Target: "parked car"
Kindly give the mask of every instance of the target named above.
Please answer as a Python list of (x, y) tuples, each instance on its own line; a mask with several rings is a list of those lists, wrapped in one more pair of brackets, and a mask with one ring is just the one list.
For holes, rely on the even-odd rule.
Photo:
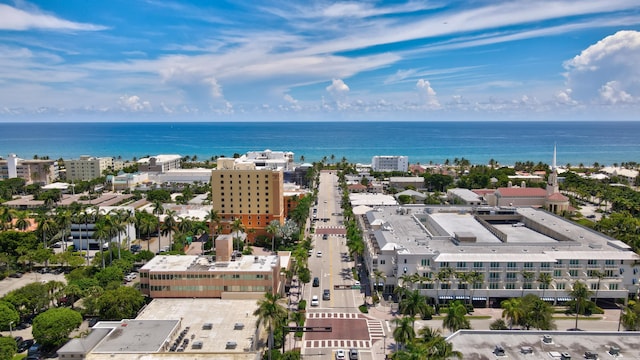
[(345, 360), (346, 358), (345, 350), (340, 349), (336, 351), (336, 355), (335, 356), (336, 360)]
[(323, 294), (322, 296), (323, 300), (330, 300), (330, 291), (329, 289), (325, 289), (323, 290)]
[(357, 360), (359, 359), (358, 350), (354, 348), (351, 348), (349, 351), (349, 360)]
[(317, 295), (313, 295), (311, 301), (311, 306), (319, 306), (319, 302), (318, 297)]
[(10, 274), (9, 273), (9, 277), (14, 278), (21, 278), (23, 275), (23, 273), (19, 272), (14, 272)]
[(17, 352), (20, 353), (21, 353), (28, 350), (34, 343), (34, 340), (32, 339), (28, 339), (26, 340), (25, 340), (21, 343), (18, 345)]
[(130, 246), (130, 251), (133, 252), (137, 252), (141, 251), (142, 247), (140, 246), (142, 245), (134, 244)]
[(314, 277), (313, 280), (313, 287), (319, 287), (320, 283), (319, 284), (319, 279), (318, 277)]

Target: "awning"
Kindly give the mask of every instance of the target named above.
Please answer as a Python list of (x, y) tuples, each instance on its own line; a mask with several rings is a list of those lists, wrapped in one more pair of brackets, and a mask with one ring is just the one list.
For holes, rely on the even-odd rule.
[(456, 296), (455, 298), (458, 300), (464, 300), (469, 299), (469, 296)]
[(573, 298), (565, 297), (559, 297), (558, 296), (557, 301), (562, 302), (571, 301), (572, 299)]
[(551, 302), (555, 301), (555, 298), (551, 297), (542, 297), (541, 300), (545, 301), (549, 301)]
[(452, 296), (445, 295), (443, 296), (439, 296), (439, 299), (442, 300), (452, 300), (455, 298)]
[(472, 300), (475, 301), (485, 301), (488, 299), (485, 297), (473, 297)]

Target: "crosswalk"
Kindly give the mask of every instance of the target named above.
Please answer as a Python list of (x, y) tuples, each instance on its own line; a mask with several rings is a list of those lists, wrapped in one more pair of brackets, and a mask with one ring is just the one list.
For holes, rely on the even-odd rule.
[(347, 348), (368, 349), (372, 348), (372, 344), (376, 341), (382, 339), (385, 335), (382, 321), (368, 318), (362, 314), (354, 313), (330, 312), (316, 312), (312, 313), (307, 313), (307, 319), (362, 319), (366, 320), (367, 331), (369, 335), (369, 339), (362, 340), (340, 339), (304, 340), (304, 348)]

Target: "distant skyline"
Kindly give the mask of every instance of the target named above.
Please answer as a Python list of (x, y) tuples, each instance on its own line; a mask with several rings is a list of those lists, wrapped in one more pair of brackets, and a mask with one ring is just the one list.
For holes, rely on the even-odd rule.
[(301, 121), (372, 120), (640, 120), (640, 7), (637, 0), (487, 1), (246, 1), (80, 0), (46, 1), (0, 0), (0, 122), (46, 121)]

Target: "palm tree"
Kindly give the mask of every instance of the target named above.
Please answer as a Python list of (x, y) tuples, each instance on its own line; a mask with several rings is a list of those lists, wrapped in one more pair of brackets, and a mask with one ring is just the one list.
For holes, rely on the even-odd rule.
[(420, 294), (419, 290), (415, 290), (407, 293), (406, 298), (401, 301), (399, 305), (399, 309), (401, 313), (411, 318), (413, 327), (415, 324), (415, 317), (418, 313), (424, 316), (431, 315), (430, 308), (426, 303), (426, 298)]
[[(240, 232), (244, 231), (244, 226), (241, 219), (237, 218), (238, 219), (235, 219), (231, 225), (231, 229), (233, 234), (234, 242), (238, 242), (239, 243), (241, 238), (240, 236)], [(242, 249), (238, 249), (239, 252)]]
[(522, 271), (521, 273), (523, 280), (522, 288), (522, 292), (521, 297), (523, 297), (526, 286), (528, 283), (530, 286), (531, 281), (534, 279), (535, 273), (530, 271)]
[(415, 332), (413, 326), (413, 320), (409, 317), (402, 317), (396, 318), (394, 320), (396, 327), (393, 332), (393, 337), (396, 342), (403, 347), (412, 342), (415, 338)]
[(447, 314), (443, 320), (443, 327), (448, 329), (451, 333), (461, 329), (470, 329), (470, 322), (465, 316), (467, 313), (467, 309), (464, 303), (459, 301), (455, 301), (449, 305)]
[(56, 231), (57, 226), (55, 221), (44, 214), (40, 214), (38, 221), (38, 231), (41, 233), (43, 241), (43, 246), (45, 249), (48, 248), (48, 244), (47, 237)]
[[(437, 289), (438, 304), (440, 303), (439, 292), (440, 289), (443, 282), (447, 282), (448, 285), (449, 283), (450, 279), (453, 273), (453, 269), (449, 267), (444, 267), (439, 270), (436, 276), (436, 281), (437, 279), (438, 285)], [(449, 287), (447, 285), (447, 289), (446, 294), (448, 293)]]
[(105, 264), (104, 249), (104, 241), (110, 239), (110, 232), (107, 224), (103, 221), (97, 221), (95, 225), (95, 230), (93, 236), (100, 241), (100, 250), (102, 265), (103, 270), (106, 266)]
[(56, 209), (55, 219), (57, 226), (61, 232), (61, 241), (63, 250), (66, 250), (67, 238), (67, 229), (70, 234), (71, 216), (71, 212), (68, 210), (60, 207)]
[(257, 304), (258, 306), (252, 315), (257, 316), (257, 327), (261, 324), (265, 325), (269, 334), (268, 342), (269, 356), (269, 360), (271, 357), (271, 350), (273, 346), (273, 336), (274, 328), (280, 324), (283, 320), (287, 318), (287, 310), (278, 301), (283, 297), (279, 294), (272, 294), (267, 291), (263, 299), (259, 300)]
[(465, 272), (457, 272), (455, 275), (458, 280), (459, 285), (463, 285), (463, 301), (466, 305), (466, 291), (468, 287), (470, 282), (470, 278), (469, 273)]
[[(207, 214), (204, 219), (209, 222), (209, 229), (211, 237), (212, 244), (212, 248), (215, 249), (215, 235), (214, 231), (216, 228), (221, 219), (218, 211), (212, 208), (207, 213)], [(204, 251), (204, 242), (202, 245)]]
[(160, 215), (164, 214), (164, 209), (161, 201), (159, 200), (155, 200), (152, 205), (153, 209), (153, 214), (157, 216), (157, 220), (158, 220), (157, 224), (156, 231), (158, 238), (158, 251), (159, 253), (161, 249), (160, 226), (161, 221), (160, 220)]
[(477, 284), (482, 284), (484, 281), (484, 274), (481, 272), (477, 271), (473, 271), (469, 273), (469, 282), (471, 285), (470, 293), (471, 303), (473, 300), (474, 294), (476, 287)]
[(113, 234), (117, 234), (118, 240), (118, 259), (121, 259), (121, 251), (122, 245), (121, 234), (127, 230), (126, 224), (124, 219), (121, 214), (116, 212), (111, 217), (111, 223), (110, 223)]
[(15, 225), (18, 230), (24, 231), (29, 228), (31, 224), (29, 220), (28, 219), (28, 212), (24, 211), (18, 211), (16, 215), (17, 217)]
[(275, 250), (275, 234), (279, 233), (280, 227), (280, 222), (277, 220), (273, 220), (267, 225), (266, 229), (267, 233), (271, 234), (272, 238), (272, 252), (276, 251)]
[(588, 289), (587, 285), (577, 280), (573, 285), (572, 291), (568, 294), (572, 297), (575, 304), (575, 313), (576, 311), (575, 320), (575, 329), (578, 329), (578, 318), (580, 313), (584, 313), (584, 311), (589, 303), (592, 292)]
[(169, 237), (169, 244), (172, 249), (173, 238), (172, 234), (177, 224), (175, 217), (177, 213), (176, 211), (172, 210), (166, 210), (165, 213), (165, 218), (161, 228), (162, 235), (168, 235)]
[(378, 293), (379, 281), (381, 280), (385, 281), (386, 277), (383, 271), (376, 269), (373, 273), (375, 284), (374, 288), (376, 292), (376, 294)]
[(598, 304), (597, 303), (598, 297), (598, 293), (600, 286), (601, 280), (605, 277), (605, 273), (601, 271), (597, 270), (593, 270), (592, 272), (591, 270), (591, 277), (597, 278), (598, 280), (596, 288), (595, 295), (594, 303)]
[(553, 278), (550, 273), (545, 272), (541, 272), (538, 276), (537, 280), (540, 284), (543, 290), (542, 295), (541, 297), (544, 298), (545, 292), (545, 291), (553, 281)]
[(505, 300), (501, 301), (501, 306), (503, 309), (502, 318), (507, 318), (509, 322), (509, 327), (511, 330), (514, 324), (518, 324), (525, 315), (520, 298), (513, 298)]
[(458, 359), (462, 359), (464, 357), (460, 351), (453, 350), (453, 345), (449, 342), (447, 342), (445, 338), (441, 336), (437, 336), (432, 339), (426, 343), (426, 347), (429, 349), (429, 353), (426, 359), (435, 360), (445, 360), (454, 357)]

